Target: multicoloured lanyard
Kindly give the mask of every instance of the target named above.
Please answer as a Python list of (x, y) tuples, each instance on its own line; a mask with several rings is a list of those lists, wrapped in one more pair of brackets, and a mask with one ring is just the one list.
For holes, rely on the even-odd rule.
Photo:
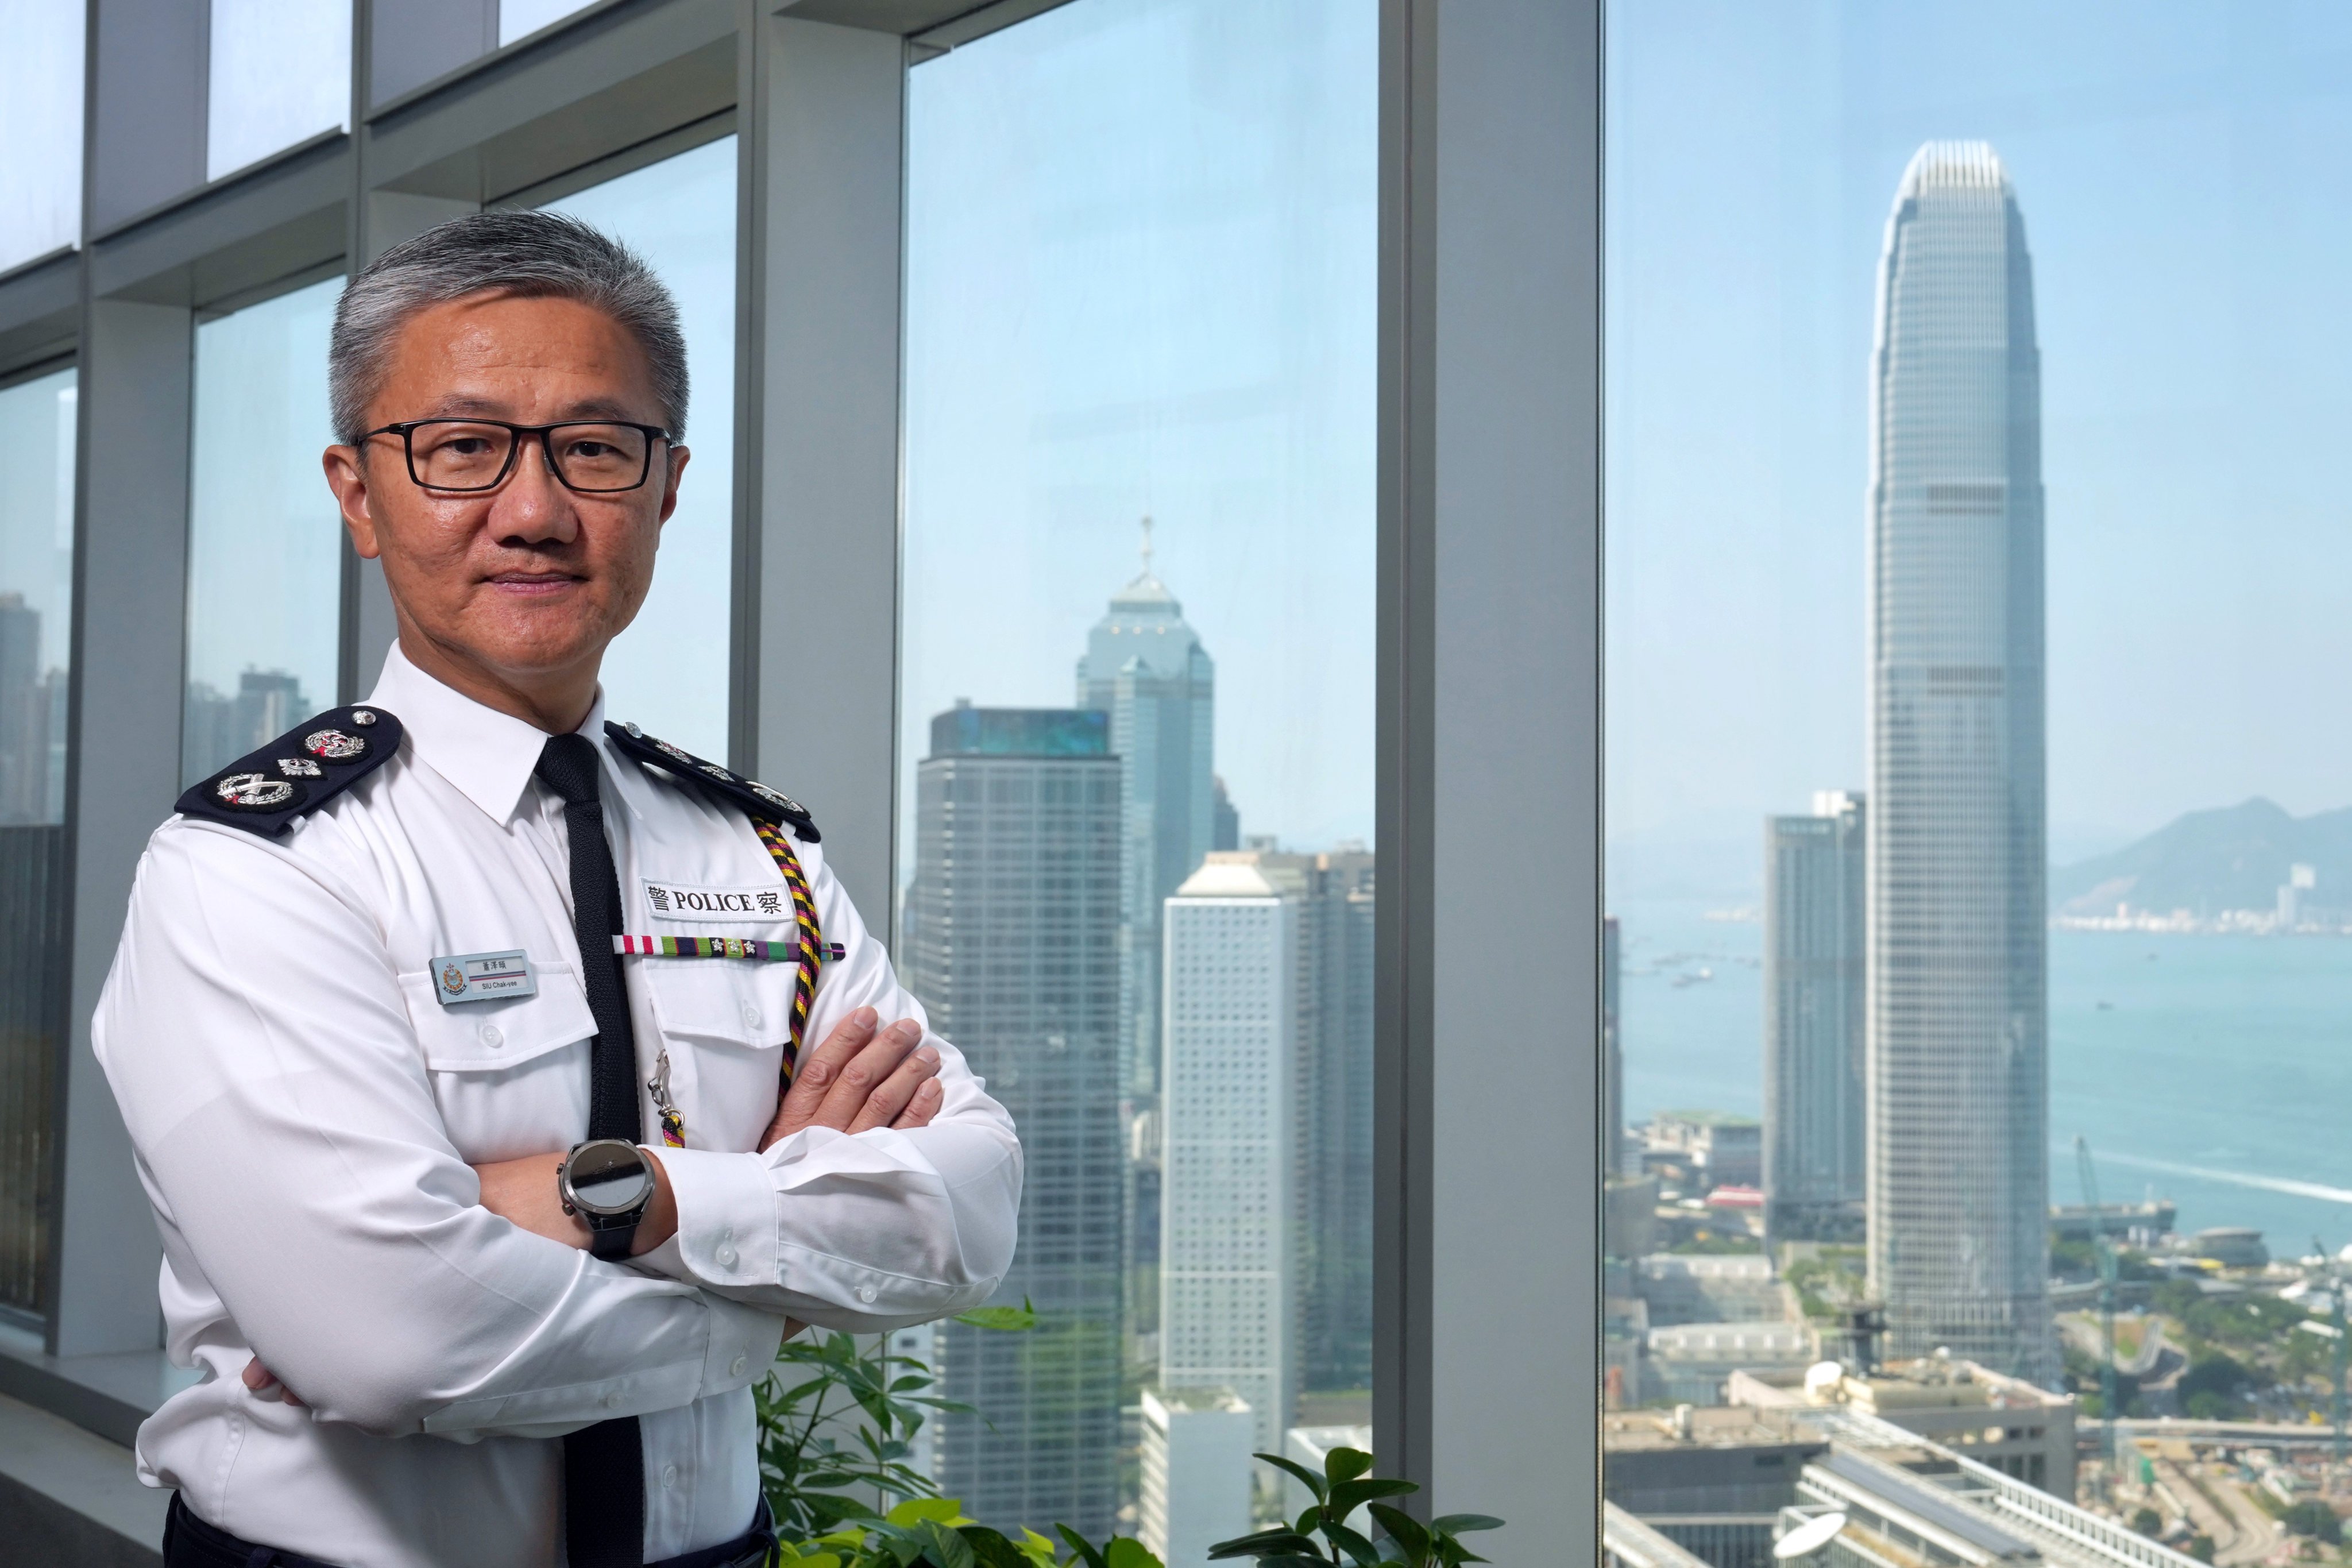
[[(793, 941), (782, 942), (743, 938), (617, 935), (613, 939), (614, 953), (677, 958), (709, 958), (797, 963), (795, 992), (782, 1068), (780, 1091), (788, 1090), (795, 1074), (821, 963), (845, 957), (844, 943), (824, 942), (814, 896), (789, 837), (777, 826), (756, 816), (751, 824), (777, 866), (792, 897), (797, 931)], [(665, 1047), (648, 1086), (659, 1112), (664, 1145), (684, 1148), (684, 1123), (668, 1093), (670, 1067)]]

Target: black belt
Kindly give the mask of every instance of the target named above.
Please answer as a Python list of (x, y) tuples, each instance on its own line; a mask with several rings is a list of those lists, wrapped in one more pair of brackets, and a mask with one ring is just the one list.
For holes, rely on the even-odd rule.
[[(164, 1568), (334, 1568), (320, 1560), (274, 1548), (256, 1546), (204, 1521), (184, 1505), (180, 1492), (174, 1491), (169, 1508), (163, 1543)], [(774, 1532), (768, 1503), (761, 1498), (751, 1531), (734, 1541), (662, 1560), (647, 1568), (761, 1568), (772, 1552)]]

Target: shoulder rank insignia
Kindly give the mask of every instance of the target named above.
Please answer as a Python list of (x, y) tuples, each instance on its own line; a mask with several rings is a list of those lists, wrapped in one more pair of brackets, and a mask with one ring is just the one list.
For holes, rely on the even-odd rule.
[(619, 751), (642, 763), (661, 768), (740, 807), (760, 821), (790, 826), (796, 837), (809, 844), (821, 843), (821, 837), (807, 809), (777, 790), (688, 752), (684, 749), (646, 734), (637, 725), (605, 722), (607, 740)]
[(290, 821), (326, 804), (390, 759), (399, 748), (404, 731), (396, 716), (380, 707), (357, 705), (332, 708), (186, 790), (175, 805), (180, 814), (227, 824), (268, 837), (279, 834)]

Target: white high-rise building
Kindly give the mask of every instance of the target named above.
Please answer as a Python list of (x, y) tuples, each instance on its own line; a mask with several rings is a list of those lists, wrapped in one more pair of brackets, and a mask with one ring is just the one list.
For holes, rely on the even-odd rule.
[(1137, 1539), (1169, 1568), (1207, 1568), (1212, 1546), (1252, 1532), (1255, 1423), (1250, 1406), (1226, 1387), (1171, 1390), (1145, 1389), (1141, 1396), (1142, 1431)]
[(1231, 1388), (1254, 1412), (1255, 1447), (1274, 1452), (1290, 1421), (1298, 1384), (1299, 1263), (1297, 1215), (1301, 1026), (1311, 999), (1301, 942), (1301, 902), (1248, 853), (1217, 852), (1184, 882), (1163, 909), (1165, 995), (1160, 1384), (1165, 1390)]
[(1867, 1045), (1870, 1130), (1866, 1205), (1871, 1287), (1886, 1305), (1891, 1357), (1951, 1352), (2041, 1384), (2051, 1378), (2055, 1356), (2046, 1283), (2047, 1125), (2042, 491), (2040, 468), (2039, 370), (2030, 264), (2019, 207), (1999, 159), (1982, 143), (1929, 143), (1909, 163), (1885, 231), (1873, 364), (1870, 543)]

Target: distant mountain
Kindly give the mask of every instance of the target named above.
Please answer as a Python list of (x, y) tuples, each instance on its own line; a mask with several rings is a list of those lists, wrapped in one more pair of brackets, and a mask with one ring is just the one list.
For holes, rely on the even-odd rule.
[(2181, 909), (2204, 918), (2231, 910), (2270, 910), (2294, 864), (2311, 865), (2317, 872), (2315, 900), (2336, 908), (2352, 902), (2352, 807), (2297, 819), (2269, 800), (2256, 797), (2235, 806), (2190, 813), (2123, 849), (2051, 871), (2049, 893), (2055, 912), (2072, 915), (2112, 915), (2119, 903), (2164, 915)]

